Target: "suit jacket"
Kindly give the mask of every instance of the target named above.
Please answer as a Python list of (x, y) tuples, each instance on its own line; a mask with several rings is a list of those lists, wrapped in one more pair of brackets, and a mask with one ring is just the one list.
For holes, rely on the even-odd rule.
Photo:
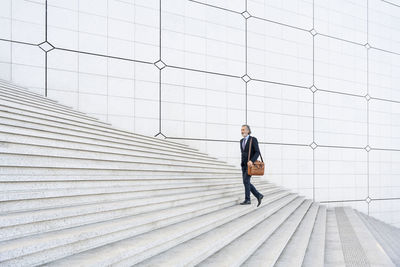
[(253, 162), (255, 162), (258, 158), (260, 154), (259, 146), (258, 145), (258, 141), (256, 137), (250, 136), (249, 137), (246, 144), (244, 150), (242, 147), (242, 143), (244, 140), (244, 138), (243, 137), (240, 141), (241, 159), (241, 166), (245, 166), (247, 165), (248, 157), (248, 153), (250, 149), (250, 143), (251, 139), (253, 139), (252, 144), (250, 159)]

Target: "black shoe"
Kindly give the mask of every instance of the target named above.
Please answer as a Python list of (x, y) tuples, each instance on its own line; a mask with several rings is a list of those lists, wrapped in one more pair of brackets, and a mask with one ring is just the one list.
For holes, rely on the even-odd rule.
[(257, 197), (258, 203), (257, 208), (261, 203), (261, 201), (263, 197), (262, 193), (258, 199)]
[(251, 204), (251, 201), (250, 200), (246, 200), (240, 203), (242, 205), (246, 205)]

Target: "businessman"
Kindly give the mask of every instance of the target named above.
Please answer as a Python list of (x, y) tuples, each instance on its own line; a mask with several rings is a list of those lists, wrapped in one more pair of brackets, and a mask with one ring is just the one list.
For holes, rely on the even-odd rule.
[[(241, 157), (241, 163), (243, 182), (245, 190), (245, 200), (239, 204), (244, 205), (251, 204), (250, 195), (250, 191), (257, 198), (258, 202), (257, 208), (261, 203), (261, 199), (262, 201), (263, 196), (255, 187), (250, 181), (251, 175), (248, 175), (247, 171), (248, 167), (252, 165), (257, 159), (260, 154), (257, 138), (249, 135), (251, 134), (250, 125), (244, 124), (241, 128), (241, 133), (243, 137), (240, 141)], [(252, 145), (250, 159), (248, 162), (248, 155), (250, 147), (250, 140), (252, 137)]]

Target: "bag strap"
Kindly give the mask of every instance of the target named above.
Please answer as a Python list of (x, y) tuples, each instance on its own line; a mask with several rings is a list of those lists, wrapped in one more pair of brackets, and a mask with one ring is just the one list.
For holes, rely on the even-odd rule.
[[(251, 136), (250, 145), (248, 156), (248, 162), (250, 159), (251, 150), (252, 144), (252, 138)], [(263, 163), (263, 159), (261, 153), (260, 151), (260, 153), (261, 160)]]
[(250, 159), (251, 150), (252, 144), (252, 138), (249, 139), (251, 139), (250, 144), (250, 146), (248, 156), (248, 162)]

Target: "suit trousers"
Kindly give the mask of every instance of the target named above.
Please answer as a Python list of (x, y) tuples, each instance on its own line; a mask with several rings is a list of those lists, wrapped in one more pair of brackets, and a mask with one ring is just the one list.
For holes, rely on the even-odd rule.
[(243, 182), (245, 190), (245, 200), (249, 200), (250, 202), (250, 191), (257, 199), (260, 195), (260, 194), (255, 187), (250, 181), (251, 175), (248, 175), (247, 170), (247, 163), (245, 166), (241, 166), (242, 168), (242, 172)]

